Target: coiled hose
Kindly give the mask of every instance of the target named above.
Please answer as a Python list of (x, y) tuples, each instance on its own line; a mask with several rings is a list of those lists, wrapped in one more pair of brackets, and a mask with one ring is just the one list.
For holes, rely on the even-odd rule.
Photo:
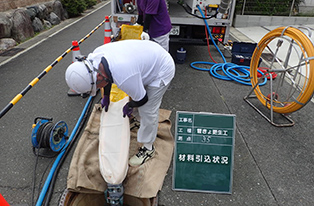
[[(51, 180), (54, 178), (56, 178), (55, 175), (58, 167), (59, 169), (60, 167), (60, 165), (64, 159), (64, 155), (67, 151), (68, 153), (67, 149), (70, 143), (73, 142), (74, 138), (78, 132), (80, 130), (78, 130), (84, 122), (82, 122), (86, 114), (86, 113), (92, 102), (93, 97), (91, 95), (86, 103), (84, 108), (72, 132), (67, 143), (65, 145), (63, 149), (59, 154), (56, 159), (49, 173), (41, 192), (36, 204), (36, 206), (40, 206), (42, 205), (45, 198), (47, 192), (50, 187), (52, 187), (51, 184)], [(49, 200), (49, 197), (48, 199), (46, 202), (47, 202)], [(51, 188), (50, 191), (52, 192)]]
[[(222, 58), (224, 63), (217, 63), (202, 61), (196, 61), (191, 63), (190, 66), (195, 69), (203, 71), (209, 71), (211, 75), (217, 78), (224, 80), (230, 81), (232, 80), (242, 84), (251, 86), (252, 85), (249, 78), (250, 77), (249, 66), (240, 66), (236, 64), (231, 63), (227, 63), (227, 61), (215, 42), (213, 37), (210, 31), (209, 26), (206, 20), (204, 19), (203, 19), (210, 37), (215, 47), (218, 51)], [(194, 66), (198, 64), (212, 65), (210, 69)], [(205, 17), (205, 16), (201, 9), (199, 5), (196, 6), (199, 10), (202, 16)], [(266, 84), (267, 80), (266, 76), (263, 82), (258, 84), (261, 86)], [(218, 71), (222, 71), (225, 75), (222, 75), (218, 73)], [(260, 71), (257, 71), (262, 74), (264, 74)]]

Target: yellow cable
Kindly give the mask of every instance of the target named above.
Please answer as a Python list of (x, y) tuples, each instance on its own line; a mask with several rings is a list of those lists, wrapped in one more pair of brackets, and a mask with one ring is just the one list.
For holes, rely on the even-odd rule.
[[(261, 103), (265, 106), (270, 109), (270, 99), (262, 94), (259, 86), (257, 85), (258, 81), (257, 72), (259, 61), (263, 51), (270, 42), (276, 38), (282, 36), (282, 32), (284, 32), (283, 36), (287, 36), (294, 40), (295, 44), (296, 42), (300, 48), (304, 58), (314, 57), (314, 49), (313, 45), (311, 41), (303, 32), (296, 28), (290, 27), (280, 27), (273, 30), (266, 34), (259, 42), (253, 54), (250, 67), (251, 71), (251, 80), (252, 86), (257, 97)], [(314, 60), (305, 61), (306, 75), (305, 77), (308, 77), (302, 86), (302, 90), (296, 99), (296, 101), (290, 102), (285, 106), (281, 107), (273, 106), (273, 111), (279, 113), (291, 113), (297, 110), (302, 108), (311, 98), (314, 90)], [(279, 101), (272, 100), (275, 103), (279, 103)]]

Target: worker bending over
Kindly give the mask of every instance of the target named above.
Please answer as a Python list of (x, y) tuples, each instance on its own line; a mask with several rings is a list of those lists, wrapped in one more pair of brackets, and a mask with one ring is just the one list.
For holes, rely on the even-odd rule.
[(157, 134), (159, 114), (159, 108), (161, 104), (163, 96), (175, 74), (175, 65), (171, 55), (158, 44), (152, 41), (130, 40), (124, 40), (103, 45), (97, 48), (84, 60), (72, 63), (66, 70), (65, 78), (69, 87), (78, 93), (90, 93), (93, 97), (96, 93), (96, 88), (100, 88), (104, 87), (104, 96), (101, 102), (102, 107), (106, 112), (110, 107), (110, 101), (109, 97), (112, 83), (116, 83), (117, 87), (129, 95), (131, 99), (123, 108), (123, 116), (131, 116), (134, 108), (138, 108), (140, 120), (140, 127), (137, 134), (137, 141), (143, 144), (136, 155), (130, 158), (129, 163), (132, 167), (142, 164), (154, 156), (155, 150), (153, 144), (156, 138)]

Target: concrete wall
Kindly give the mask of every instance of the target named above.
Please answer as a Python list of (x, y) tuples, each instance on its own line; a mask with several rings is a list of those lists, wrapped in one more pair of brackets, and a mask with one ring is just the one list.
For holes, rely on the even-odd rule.
[(295, 25), (314, 24), (314, 17), (298, 17), (278, 16), (268, 16), (248, 15), (236, 15), (232, 25), (235, 27), (244, 27), (265, 26), (282, 26)]
[(7, 11), (13, 9), (15, 9), (19, 7), (23, 7), (35, 4), (40, 3), (51, 1), (52, 0), (0, 0), (0, 12)]
[(248, 15), (235, 15), (235, 17), (233, 21), (233, 26), (236, 27), (244, 27), (265, 26), (279, 26), (298, 25), (302, 25), (306, 24), (310, 25), (314, 24), (314, 17), (310, 17), (314, 15), (314, 0), (305, 0), (304, 3), (299, 4), (299, 12), (300, 14), (309, 15), (308, 17), (302, 16), (270, 16)]
[(303, 14), (305, 14), (314, 15), (314, 0), (305, 0), (303, 4), (302, 2), (299, 6), (299, 12)]

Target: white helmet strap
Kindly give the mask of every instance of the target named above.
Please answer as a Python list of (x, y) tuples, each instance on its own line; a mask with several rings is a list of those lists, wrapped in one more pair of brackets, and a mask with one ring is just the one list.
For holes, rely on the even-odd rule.
[(95, 83), (95, 81), (93, 77), (93, 72), (94, 72), (92, 68), (90, 68), (90, 64), (91, 65), (86, 58), (86, 56), (79, 55), (79, 56), (75, 58), (80, 62), (83, 62), (86, 67), (87, 70), (90, 75), (91, 79), (91, 88), (90, 93), (92, 92), (93, 86)]

